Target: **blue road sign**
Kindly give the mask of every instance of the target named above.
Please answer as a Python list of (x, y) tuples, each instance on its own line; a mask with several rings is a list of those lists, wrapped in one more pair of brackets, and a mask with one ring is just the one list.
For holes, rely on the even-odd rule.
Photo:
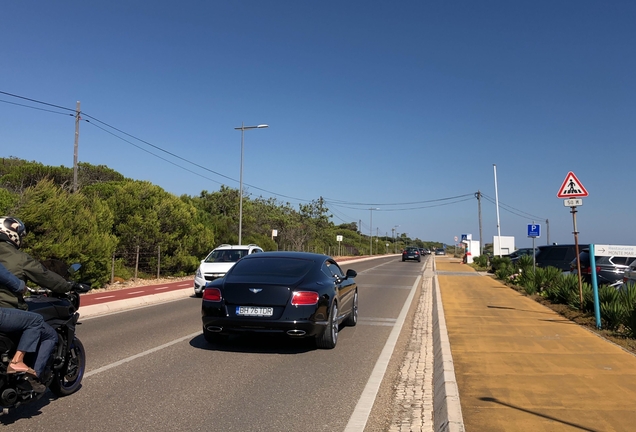
[(528, 224), (528, 237), (536, 238), (540, 237), (540, 224)]

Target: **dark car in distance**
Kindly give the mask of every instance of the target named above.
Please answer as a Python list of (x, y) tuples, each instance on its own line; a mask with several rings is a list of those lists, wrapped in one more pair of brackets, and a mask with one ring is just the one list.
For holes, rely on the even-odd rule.
[(202, 308), (203, 335), (209, 343), (223, 342), (231, 334), (251, 333), (268, 334), (284, 334), (294, 338), (314, 337), (318, 348), (330, 349), (336, 346), (340, 325), (356, 326), (358, 318), (358, 290), (355, 280), (356, 272), (350, 268), (344, 273), (334, 259), (325, 255), (302, 252), (264, 252), (244, 257), (235, 264), (224, 277), (208, 283), (203, 293)]
[[(596, 256), (595, 259), (597, 278), (597, 285), (612, 285), (622, 283), (625, 272), (636, 259), (635, 257), (607, 256)], [(587, 283), (591, 283), (592, 271), (590, 260), (589, 247), (581, 250), (579, 255), (582, 279)], [(574, 258), (570, 264), (571, 273), (577, 274), (577, 262)]]
[[(538, 246), (538, 251), (535, 257), (536, 266), (539, 267), (550, 267), (549, 266), (558, 268), (564, 272), (570, 272), (570, 264), (576, 257), (576, 249), (574, 244), (565, 244), (563, 245), (548, 245)], [(579, 251), (589, 247), (589, 245), (579, 245)]]
[(420, 262), (421, 262), (421, 254), (419, 248), (415, 247), (407, 247), (402, 253), (402, 261), (413, 260)]

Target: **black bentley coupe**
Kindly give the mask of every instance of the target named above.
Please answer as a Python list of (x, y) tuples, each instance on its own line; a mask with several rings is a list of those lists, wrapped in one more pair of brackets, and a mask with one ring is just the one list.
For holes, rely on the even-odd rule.
[(301, 252), (265, 252), (242, 257), (228, 272), (225, 277), (207, 283), (203, 293), (202, 308), (203, 333), (206, 340), (211, 343), (222, 342), (229, 334), (244, 333), (258, 333), (285, 334), (291, 337), (313, 337), (318, 348), (330, 349), (336, 346), (340, 324), (356, 326), (358, 318), (358, 291), (355, 279), (357, 273), (350, 269), (344, 273), (334, 259), (326, 255)]

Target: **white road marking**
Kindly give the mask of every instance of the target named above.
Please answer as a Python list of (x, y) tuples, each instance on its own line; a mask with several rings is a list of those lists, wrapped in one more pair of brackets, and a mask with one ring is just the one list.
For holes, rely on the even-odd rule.
[(136, 292), (131, 292), (127, 294), (129, 295), (141, 293), (143, 293), (146, 291), (134, 291)]
[(409, 309), (422, 276), (420, 274), (417, 278), (401, 311), (382, 351), (378, 359), (363, 391), (349, 420), (344, 432), (358, 432), (364, 430), (374, 403), (382, 381), (387, 368)]
[(162, 286), (164, 287), (159, 287), (153, 289), (155, 290), (163, 290), (171, 288), (167, 286)]
[(167, 343), (148, 350), (132, 356), (123, 359), (99, 368), (86, 373), (85, 372), (84, 379), (89, 377), (106, 371), (113, 368), (134, 360), (156, 352), (169, 347), (176, 344), (193, 338), (200, 335), (202, 331), (198, 331), (198, 332), (190, 334)]
[(105, 296), (94, 298), (97, 300), (105, 299), (110, 298), (116, 297), (113, 295), (109, 295), (111, 296)]

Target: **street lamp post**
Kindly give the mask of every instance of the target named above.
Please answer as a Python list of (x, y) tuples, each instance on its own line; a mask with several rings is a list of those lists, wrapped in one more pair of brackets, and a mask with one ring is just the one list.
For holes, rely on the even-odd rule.
[(397, 249), (396, 236), (395, 234), (396, 230), (400, 225), (395, 225), (392, 229), (392, 230), (394, 233), (393, 237), (394, 245), (394, 253), (397, 253)]
[(372, 241), (373, 237), (372, 232), (372, 211), (375, 210), (379, 210), (379, 208), (369, 208), (370, 212), (370, 255), (374, 255), (372, 253)]
[(243, 190), (243, 165), (244, 143), (244, 131), (246, 130), (262, 128), (268, 128), (268, 125), (264, 124), (253, 126), (244, 126), (244, 123), (242, 121), (242, 126), (234, 128), (236, 130), (241, 130), (241, 147), (240, 170), (240, 182), (239, 215), (239, 221), (238, 244), (241, 245), (242, 243), (242, 212)]

